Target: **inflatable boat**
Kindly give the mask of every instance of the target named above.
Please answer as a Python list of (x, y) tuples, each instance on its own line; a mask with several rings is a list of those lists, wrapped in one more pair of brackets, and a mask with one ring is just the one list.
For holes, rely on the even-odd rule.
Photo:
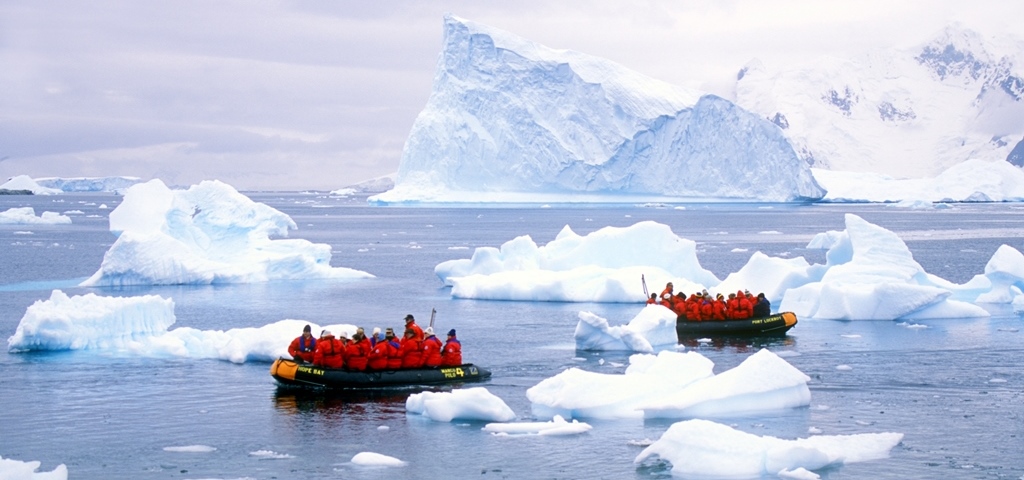
[(797, 324), (797, 316), (791, 312), (784, 312), (766, 317), (737, 320), (713, 321), (702, 321), (698, 322), (688, 321), (683, 317), (678, 317), (676, 325), (677, 335), (680, 339), (704, 336), (710, 337), (721, 336), (764, 336), (785, 335), (787, 331)]
[(328, 368), (297, 362), (291, 359), (281, 358), (273, 363), (270, 370), (271, 375), (280, 385), (332, 389), (370, 389), (472, 382), (487, 380), (491, 375), (490, 371), (472, 364), (465, 364), (455, 367), (424, 368), (374, 371), (352, 371)]

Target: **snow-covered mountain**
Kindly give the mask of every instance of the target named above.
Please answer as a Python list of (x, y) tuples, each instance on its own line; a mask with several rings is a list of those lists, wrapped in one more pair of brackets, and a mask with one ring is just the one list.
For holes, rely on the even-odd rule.
[(394, 189), (371, 198), (372, 202), (521, 200), (530, 201), (587, 196), (589, 200), (605, 197), (787, 201), (821, 198), (825, 193), (813, 178), (808, 164), (800, 159), (781, 130), (772, 123), (724, 99), (648, 78), (613, 62), (572, 51), (550, 49), (511, 34), (449, 15), (444, 18), (444, 43), (428, 104), (416, 119), (405, 146)]
[(739, 71), (736, 90), (736, 103), (778, 124), (803, 159), (815, 167), (836, 171), (869, 172), (905, 178), (932, 177), (967, 159), (1009, 161), (1020, 167), (1024, 162), (1024, 48), (1019, 41), (1009, 39), (985, 41), (980, 35), (955, 23), (924, 44), (909, 50), (875, 51), (854, 59), (822, 58), (803, 68), (773, 73), (756, 59)]

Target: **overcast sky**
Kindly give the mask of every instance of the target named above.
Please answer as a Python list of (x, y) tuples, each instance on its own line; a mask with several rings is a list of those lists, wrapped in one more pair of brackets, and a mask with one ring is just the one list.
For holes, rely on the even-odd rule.
[(502, 2), (466, 1), (153, 1), (5, 0), (0, 3), (0, 183), (13, 176), (135, 176), (185, 186), (207, 179), (219, 179), (241, 190), (334, 189), (397, 171), (404, 142), (417, 114), (426, 104), (441, 47), (443, 14), (448, 13), (498, 28), (553, 48), (568, 49), (606, 58), (657, 79), (725, 95), (737, 71), (752, 58), (759, 58), (770, 71), (811, 62), (820, 55), (850, 56), (875, 48), (904, 48), (921, 44), (952, 21), (958, 21), (987, 38), (1012, 32), (1024, 15), (1024, 2), (986, 0), (738, 1), (618, 1), (554, 2), (538, 0)]

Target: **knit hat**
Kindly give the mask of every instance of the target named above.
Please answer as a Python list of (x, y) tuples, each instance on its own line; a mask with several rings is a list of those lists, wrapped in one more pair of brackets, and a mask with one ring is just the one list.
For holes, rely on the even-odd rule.
[(321, 337), (330, 337), (334, 335), (329, 331), (328, 330), (324, 330), (321, 335)]
[(311, 332), (311, 326), (307, 324), (307, 325), (304, 326), (303, 331), (304, 332)]
[(450, 336), (456, 336), (456, 330), (454, 329), (450, 329), (447, 335)]
[(434, 332), (432, 328), (428, 326), (425, 330), (424, 332), (425, 336), (429, 336), (434, 335)]
[(407, 314), (404, 318), (404, 320), (407, 322), (415, 320), (412, 314)]
[(375, 336), (381, 333), (381, 331), (380, 327), (374, 327), (373, 331), (373, 335)]

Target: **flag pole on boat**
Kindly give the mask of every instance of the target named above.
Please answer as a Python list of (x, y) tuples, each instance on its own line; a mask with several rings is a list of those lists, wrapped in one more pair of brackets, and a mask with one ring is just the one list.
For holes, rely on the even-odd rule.
[(434, 308), (432, 308), (431, 315), (429, 323), (429, 327), (431, 328), (433, 327), (436, 314), (436, 309)]
[(644, 294), (646, 299), (650, 297), (646, 283), (643, 273), (641, 277), (643, 288)]

